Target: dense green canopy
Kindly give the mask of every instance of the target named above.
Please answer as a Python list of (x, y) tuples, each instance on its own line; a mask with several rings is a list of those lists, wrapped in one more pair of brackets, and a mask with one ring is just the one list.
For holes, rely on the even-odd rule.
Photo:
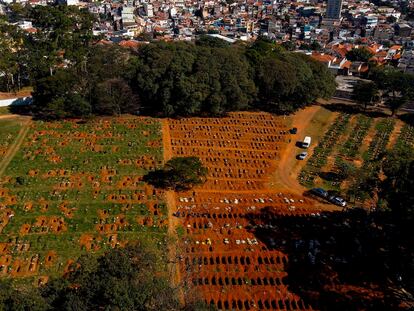
[(179, 191), (191, 189), (193, 186), (201, 184), (205, 182), (208, 171), (206, 167), (204, 167), (200, 159), (196, 157), (174, 157), (165, 164), (164, 168), (149, 172), (148, 174), (144, 176), (144, 180), (156, 187), (167, 189), (173, 189)]
[[(279, 113), (289, 113), (310, 103), (320, 97), (326, 98), (331, 96), (335, 89), (334, 79), (324, 66), (304, 55), (286, 51), (282, 48), (268, 42), (258, 42), (249, 47), (219, 45), (214, 41), (204, 40), (199, 44), (185, 43), (181, 42), (167, 43), (162, 42), (145, 45), (135, 52), (112, 46), (108, 47), (95, 46), (91, 47), (85, 62), (58, 71), (53, 75), (36, 81), (34, 96), (36, 112), (41, 118), (82, 117), (88, 114), (117, 114), (127, 112), (136, 113), (139, 109), (148, 114), (162, 116), (185, 116), (206, 114), (221, 115), (229, 111), (252, 109), (259, 109)], [(59, 107), (67, 107), (64, 113), (60, 113)], [(74, 93), (80, 95), (84, 101), (77, 97)], [(82, 108), (76, 109), (71, 103)], [(50, 90), (55, 84), (57, 89)]]

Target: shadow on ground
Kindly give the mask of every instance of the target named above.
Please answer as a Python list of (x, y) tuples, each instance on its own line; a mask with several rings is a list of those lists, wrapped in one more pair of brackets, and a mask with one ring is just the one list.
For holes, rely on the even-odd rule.
[(414, 310), (414, 299), (411, 293), (414, 291), (414, 255), (412, 234), (410, 229), (412, 224), (397, 222), (389, 212), (368, 212), (362, 209), (355, 209), (342, 212), (328, 212), (306, 216), (284, 216), (276, 214), (273, 208), (265, 208), (261, 212), (248, 215), (251, 225), (249, 229), (253, 233), (271, 249), (277, 249), (287, 254), (290, 260), (285, 270), (289, 273), (285, 280), (291, 291), (297, 294), (314, 308), (321, 310)]
[(414, 126), (414, 113), (406, 113), (399, 116), (399, 118), (404, 122), (410, 125), (410, 126)]

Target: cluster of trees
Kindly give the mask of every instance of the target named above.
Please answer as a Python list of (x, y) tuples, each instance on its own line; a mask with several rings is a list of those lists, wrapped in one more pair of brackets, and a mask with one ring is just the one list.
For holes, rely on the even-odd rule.
[(250, 46), (230, 46), (217, 39), (203, 38), (194, 44), (180, 42), (168, 43), (161, 42), (145, 45), (134, 52), (116, 47), (93, 46), (88, 56), (80, 63), (38, 80), (34, 84), (34, 93), (35, 113), (42, 118), (80, 117), (90, 114), (117, 114), (126, 112), (135, 113), (140, 109), (147, 114), (167, 116), (185, 116), (205, 114), (221, 115), (229, 111), (248, 109), (261, 109), (274, 112), (291, 112), (312, 102), (319, 97), (330, 97), (336, 88), (333, 77), (323, 65), (303, 55), (289, 52), (269, 42), (260, 41)]
[(392, 116), (403, 106), (409, 102), (414, 96), (414, 75), (409, 73), (404, 73), (392, 67), (385, 67), (383, 68), (374, 68), (372, 69), (369, 77), (372, 81), (359, 81), (355, 86), (353, 92), (353, 97), (359, 104), (363, 105), (365, 110), (366, 110), (368, 106), (373, 105), (379, 102), (382, 102), (391, 110)]
[(129, 51), (116, 46), (108, 48), (104, 46), (89, 47), (89, 52), (85, 60), (77, 65), (62, 69), (38, 79), (33, 84), (33, 95), (34, 103), (33, 112), (38, 118), (47, 119), (57, 119), (69, 117), (85, 117), (91, 115), (110, 115), (124, 113), (137, 113), (141, 104), (138, 95), (134, 92), (124, 77), (128, 69), (128, 63), (130, 59)]
[(167, 189), (173, 189), (177, 191), (189, 190), (194, 186), (204, 183), (206, 179), (208, 171), (206, 167), (204, 167), (200, 159), (196, 157), (174, 157), (165, 164), (164, 168), (149, 172), (148, 174), (144, 176), (144, 181), (149, 183), (158, 188)]
[[(84, 58), (93, 39), (92, 32), (93, 16), (86, 11), (72, 6), (27, 6), (23, 7), (19, 4), (11, 4), (8, 9), (9, 13), (8, 20), (0, 20), (0, 90), (9, 92), (18, 90), (22, 87), (31, 85), (38, 79), (54, 73), (58, 68), (81, 62)], [(35, 32), (27, 32), (11, 24), (21, 19), (30, 20), (39, 31)]]
[(370, 50), (364, 47), (360, 48), (354, 48), (347, 52), (346, 54), (346, 58), (351, 61), (355, 61), (368, 62), (370, 58), (374, 55)]
[(348, 172), (349, 187), (347, 192), (350, 197), (354, 196), (363, 200), (371, 199), (371, 207), (375, 207), (376, 203), (380, 209), (388, 209), (392, 208), (395, 214), (403, 215), (407, 219), (413, 216), (414, 196), (410, 194), (413, 188), (412, 177), (409, 175), (413, 173), (414, 165), (414, 148), (407, 144), (396, 143), (391, 150), (384, 150), (375, 158), (366, 163), (369, 169), (358, 169), (355, 167), (348, 169), (342, 167), (344, 171)]
[(132, 310), (167, 310), (171, 311), (186, 310), (210, 310), (197, 299), (189, 299), (183, 307), (178, 300), (177, 289), (171, 287), (168, 281), (160, 270), (160, 254), (152, 248), (138, 244), (131, 244), (124, 248), (116, 248), (99, 257), (92, 255), (83, 255), (74, 263), (67, 276), (50, 280), (46, 285), (36, 288), (28, 286), (16, 287), (8, 280), (1, 280), (0, 285), (0, 310), (29, 310), (33, 311), (54, 310)]
[(408, 145), (402, 144), (404, 145), (397, 145), (391, 150), (387, 152), (381, 162), (381, 166), (385, 179), (380, 184), (380, 196), (397, 217), (399, 219), (408, 223), (414, 221), (414, 178), (414, 148)]

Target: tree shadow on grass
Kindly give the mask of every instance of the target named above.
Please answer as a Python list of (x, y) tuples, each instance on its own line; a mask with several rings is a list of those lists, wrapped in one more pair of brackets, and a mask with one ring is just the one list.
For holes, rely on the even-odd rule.
[(334, 182), (340, 182), (344, 180), (345, 178), (340, 173), (336, 172), (328, 171), (330, 172), (320, 172), (318, 173), (319, 177), (327, 181)]
[(414, 300), (410, 294), (414, 289), (413, 277), (414, 273), (413, 251), (409, 246), (412, 242), (410, 231), (411, 225), (407, 223), (395, 223), (390, 212), (379, 212), (369, 213), (362, 209), (355, 209), (342, 212), (326, 212), (305, 216), (289, 216), (278, 214), (274, 208), (265, 208), (258, 212), (246, 215), (250, 222), (249, 230), (269, 248), (281, 251), (290, 257), (285, 269), (287, 276), (284, 280), (290, 290), (298, 295), (314, 308), (324, 310), (410, 310), (414, 305)]
[(411, 126), (414, 126), (414, 113), (405, 113), (399, 116), (400, 121), (401, 120)]

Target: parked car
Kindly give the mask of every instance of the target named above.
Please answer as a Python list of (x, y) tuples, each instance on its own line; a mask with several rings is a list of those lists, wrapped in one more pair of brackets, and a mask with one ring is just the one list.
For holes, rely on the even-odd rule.
[(307, 157), (308, 153), (306, 152), (302, 152), (296, 157), (300, 160), (303, 160)]
[(331, 196), (330, 198), (329, 196), (329, 201), (334, 204), (339, 206), (344, 207), (348, 204), (347, 203), (343, 198), (336, 196)]
[(296, 127), (292, 127), (294, 128), (290, 129), (290, 133), (292, 134), (296, 134), (297, 132), (297, 128)]
[(306, 136), (303, 141), (302, 143), (302, 147), (304, 148), (308, 148), (310, 146), (311, 142), (311, 138), (310, 136)]
[(311, 193), (315, 195), (323, 198), (327, 198), (328, 196), (328, 192), (321, 188), (314, 188), (310, 190), (310, 194)]

